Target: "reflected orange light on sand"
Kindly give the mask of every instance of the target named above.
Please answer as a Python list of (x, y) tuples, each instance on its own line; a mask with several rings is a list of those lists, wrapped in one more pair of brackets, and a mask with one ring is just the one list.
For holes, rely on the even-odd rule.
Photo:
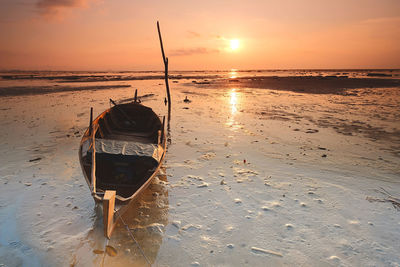
[(232, 116), (233, 115), (237, 112), (237, 105), (238, 99), (236, 89), (231, 89), (230, 96), (231, 112)]
[(238, 106), (240, 103), (240, 94), (235, 87), (228, 92), (228, 96), (227, 100), (229, 101), (230, 109), (230, 115), (226, 123), (227, 126), (232, 128), (233, 130), (237, 130), (239, 127), (235, 119), (235, 115), (237, 114), (238, 110)]

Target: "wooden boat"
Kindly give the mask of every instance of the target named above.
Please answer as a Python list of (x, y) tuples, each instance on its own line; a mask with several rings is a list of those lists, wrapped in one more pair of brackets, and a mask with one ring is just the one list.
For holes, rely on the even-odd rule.
[(148, 187), (158, 172), (164, 159), (166, 150), (166, 140), (164, 128), (165, 117), (162, 122), (152, 109), (141, 104), (137, 100), (137, 91), (134, 102), (116, 105), (110, 98), (110, 102), (115, 106), (105, 110), (94, 121), (92, 108), (89, 128), (85, 131), (80, 144), (79, 157), (84, 176), (95, 201), (103, 205), (104, 232), (106, 237), (110, 237), (114, 227), (114, 209), (119, 209), (133, 200)]

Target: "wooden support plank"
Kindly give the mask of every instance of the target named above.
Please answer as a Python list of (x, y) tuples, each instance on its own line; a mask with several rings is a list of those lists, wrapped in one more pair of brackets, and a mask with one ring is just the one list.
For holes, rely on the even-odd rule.
[(96, 194), (96, 174), (95, 176), (96, 170), (96, 158), (95, 153), (96, 155), (95, 142), (95, 135), (96, 131), (94, 131), (92, 137), (92, 160), (91, 177), (91, 188), (92, 194)]
[(115, 202), (116, 191), (112, 190), (106, 190), (104, 195), (103, 202), (103, 217), (104, 233), (105, 237), (110, 238), (113, 230), (114, 228), (114, 223), (113, 219)]

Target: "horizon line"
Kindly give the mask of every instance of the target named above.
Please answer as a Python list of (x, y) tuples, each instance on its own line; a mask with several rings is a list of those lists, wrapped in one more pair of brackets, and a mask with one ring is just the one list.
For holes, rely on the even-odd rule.
[[(400, 68), (279, 68), (273, 69), (275, 68), (259, 69), (239, 69), (233, 68), (231, 69), (202, 69), (194, 70), (196, 69), (188, 70), (170, 70), (169, 73), (174, 72), (206, 72), (204, 71), (213, 72), (233, 72), (231, 71), (240, 72), (268, 71), (330, 71), (334, 71), (338, 70), (345, 71), (362, 71), (366, 70), (389, 71), (400, 71)], [(138, 72), (136, 73), (144, 72), (142, 73), (149, 72), (164, 72), (164, 70), (61, 70), (63, 69), (56, 70), (36, 69), (38, 70), (30, 69), (0, 69), (0, 72), (121, 72), (119, 73), (128, 72)]]

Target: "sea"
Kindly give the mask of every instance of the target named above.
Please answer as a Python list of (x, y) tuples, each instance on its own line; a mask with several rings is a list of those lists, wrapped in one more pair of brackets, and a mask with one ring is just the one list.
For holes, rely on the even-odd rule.
[[(6, 96), (32, 94), (40, 94), (64, 91), (95, 90), (128, 87), (130, 86), (126, 82), (152, 80), (163, 80), (165, 76), (163, 71), (44, 71), (4, 70), (0, 72), (0, 96)], [(251, 77), (290, 77), (297, 76), (355, 78), (373, 78), (396, 79), (400, 78), (400, 69), (300, 69), (278, 70), (245, 70), (231, 69), (229, 70), (215, 70), (171, 71), (168, 76), (171, 81), (176, 83), (180, 82), (187, 83), (206, 83), (217, 80)]]

